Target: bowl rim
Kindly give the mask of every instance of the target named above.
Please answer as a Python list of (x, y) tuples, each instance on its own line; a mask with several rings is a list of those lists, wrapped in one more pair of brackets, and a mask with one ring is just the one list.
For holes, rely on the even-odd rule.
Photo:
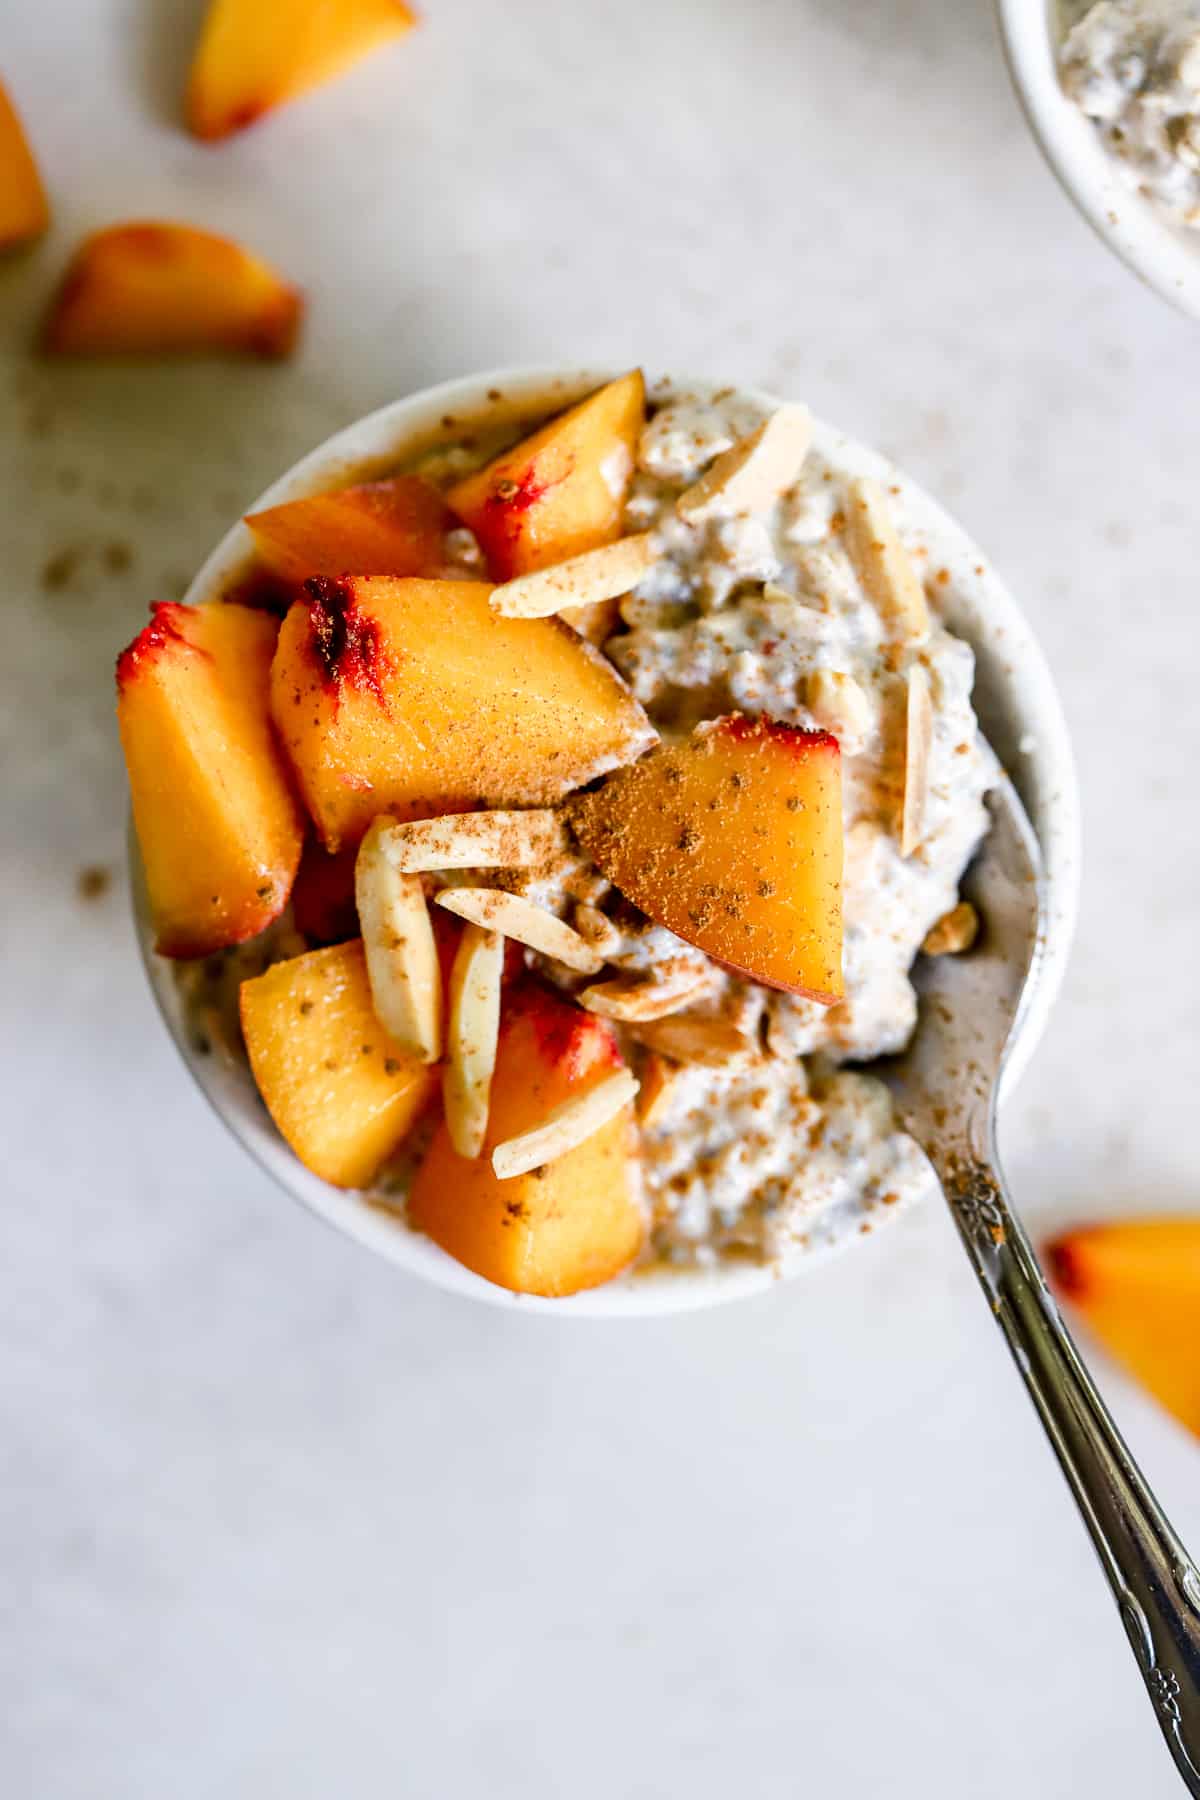
[[(1049, 904), (1045, 948), (1002, 1073), (1001, 1102), (1011, 1093), (1041, 1037), (1065, 972), (1078, 907), (1080, 819), (1076, 772), (1065, 719), (1046, 661), (1022, 612), (971, 540), (935, 502), (882, 456), (816, 420), (813, 443), (821, 453), (902, 492), (907, 510), (960, 582), (972, 591), (968, 617), (949, 618), (977, 649), (977, 676), (985, 667), (994, 705), (986, 728), (1022, 793), (1042, 846)], [(384, 1206), (368, 1203), (359, 1192), (334, 1188), (307, 1170), (277, 1134), (245, 1068), (198, 1050), (189, 1031), (172, 961), (154, 953), (140, 856), (131, 822), (128, 835), (131, 902), (136, 939), (160, 1015), (187, 1069), (226, 1127), (275, 1182), (325, 1222), (417, 1277), (444, 1289), (507, 1308), (574, 1318), (656, 1316), (705, 1308), (769, 1290), (840, 1254), (859, 1234), (811, 1250), (783, 1273), (771, 1265), (631, 1272), (603, 1286), (561, 1300), (513, 1294), (466, 1269)], [(402, 456), (458, 414), (477, 422), (494, 400), (494, 417), (525, 417), (570, 404), (623, 370), (555, 366), (495, 370), (458, 378), (384, 405), (329, 437), (270, 485), (247, 513), (303, 496)], [(243, 574), (254, 540), (240, 517), (201, 565), (183, 600), (191, 606), (222, 594)], [(651, 392), (715, 393), (722, 383), (678, 375), (656, 383)], [(779, 404), (777, 396), (742, 386), (737, 393), (768, 407)]]
[(1200, 319), (1200, 233), (1187, 234), (1158, 213), (1154, 205), (1125, 180), (1091, 124), (1061, 88), (1057, 66), (1059, 0), (994, 0), (1000, 36), (1013, 85), (1035, 140), (1065, 192), (1102, 241), (1149, 287), (1186, 316)]

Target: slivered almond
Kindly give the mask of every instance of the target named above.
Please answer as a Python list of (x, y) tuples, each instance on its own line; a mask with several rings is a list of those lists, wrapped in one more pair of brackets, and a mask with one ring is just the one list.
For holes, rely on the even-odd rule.
[(603, 965), (603, 958), (575, 931), (546, 909), (519, 896), (491, 888), (450, 888), (436, 895), (437, 904), (463, 918), (504, 935), (583, 974), (596, 974)]
[(642, 1069), (641, 1081), (636, 1104), (638, 1120), (643, 1129), (652, 1130), (658, 1125), (667, 1109), (673, 1091), (682, 1073), (681, 1066), (656, 1053), (651, 1053), (646, 1059)]
[(561, 563), (520, 576), (493, 589), (488, 602), (495, 613), (508, 617), (541, 617), (555, 614), (564, 608), (585, 606), (616, 598), (632, 589), (657, 559), (650, 532), (631, 536), (583, 553)]
[(678, 1016), (631, 1026), (632, 1035), (643, 1045), (677, 1062), (701, 1064), (707, 1066), (722, 1066), (733, 1057), (758, 1056), (757, 1045), (735, 1024), (726, 1018)]
[(867, 592), (895, 638), (904, 641), (923, 641), (930, 629), (929, 612), (921, 580), (895, 529), (885, 492), (875, 480), (861, 477), (851, 485), (845, 530), (846, 547)]
[(632, 981), (625, 979), (612, 980), (583, 989), (577, 996), (579, 1003), (590, 1012), (622, 1022), (633, 1023), (648, 1022), (666, 1017), (693, 1003), (709, 990), (712, 978), (706, 970), (686, 967), (667, 979)]
[(480, 1155), (487, 1131), (491, 1084), (495, 1068), (504, 959), (504, 940), (500, 934), (468, 922), (456, 952), (449, 982), (449, 1012), (446, 1035), (447, 1061), (443, 1074), (443, 1098), (447, 1130), (456, 1153), (473, 1160)]
[(688, 523), (699, 523), (719, 513), (748, 513), (763, 510), (774, 502), (797, 478), (811, 442), (811, 419), (806, 407), (793, 404), (782, 404), (755, 430), (717, 458), (707, 472), (676, 500), (676, 513)]
[(558, 1159), (592, 1136), (621, 1112), (635, 1098), (639, 1083), (629, 1070), (623, 1070), (607, 1078), (585, 1093), (571, 1098), (549, 1112), (539, 1125), (495, 1146), (492, 1153), (492, 1168), (498, 1179), (510, 1179)]
[(818, 669), (808, 675), (805, 685), (805, 705), (818, 724), (837, 737), (841, 750), (847, 754), (856, 754), (864, 748), (870, 735), (872, 721), (870, 704), (862, 688), (853, 676), (828, 669)]
[(962, 900), (933, 924), (923, 940), (921, 948), (926, 955), (933, 956), (963, 953), (972, 947), (978, 935), (980, 924), (979, 915), (971, 902)]
[(397, 870), (383, 851), (382, 838), (388, 827), (387, 820), (375, 819), (363, 840), (355, 864), (356, 898), (373, 1006), (382, 1025), (401, 1048), (427, 1064), (436, 1062), (442, 1052), (442, 982), (432, 927), (419, 876)]
[(618, 926), (598, 907), (588, 902), (580, 902), (575, 907), (573, 916), (576, 929), (593, 950), (602, 957), (609, 958), (622, 947), (623, 935)]
[(557, 615), (586, 641), (596, 646), (602, 646), (614, 632), (620, 615), (619, 597), (581, 606), (567, 606), (562, 608)]
[(549, 808), (520, 811), (488, 811), (448, 815), (404, 823), (384, 822), (380, 834), (381, 849), (396, 870), (412, 873), (438, 871), (461, 868), (535, 867), (563, 848), (566, 836), (559, 816)]
[(924, 835), (929, 778), (929, 763), (933, 726), (928, 673), (922, 664), (914, 664), (908, 669), (906, 714), (904, 787), (901, 820), (901, 854), (907, 858), (917, 849)]

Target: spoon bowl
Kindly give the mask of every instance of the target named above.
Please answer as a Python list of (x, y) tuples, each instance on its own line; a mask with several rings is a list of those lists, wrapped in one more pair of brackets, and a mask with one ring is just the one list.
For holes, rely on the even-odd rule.
[(966, 1142), (975, 1152), (984, 1153), (999, 1080), (1024, 1007), (1034, 990), (1046, 940), (1046, 893), (1041, 854), (1034, 831), (1011, 781), (1000, 771), (986, 800), (992, 822), (962, 886), (962, 896), (974, 905), (982, 925), (975, 945), (965, 954), (920, 958), (913, 977), (919, 1003), (917, 1031), (905, 1054), (872, 1067), (891, 1087), (901, 1120), (936, 1162), (933, 1145), (957, 1153)]

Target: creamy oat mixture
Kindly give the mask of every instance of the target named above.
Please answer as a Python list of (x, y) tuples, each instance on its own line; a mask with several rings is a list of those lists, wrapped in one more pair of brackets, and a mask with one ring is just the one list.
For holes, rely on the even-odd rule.
[[(716, 401), (678, 395), (659, 405), (643, 434), (625, 521), (628, 531), (652, 530), (667, 554), (621, 605), (621, 625), (605, 647), (665, 738), (685, 736), (701, 720), (734, 710), (835, 733), (841, 744), (847, 854), (844, 893), (846, 998), (831, 1008), (730, 975), (664, 929), (634, 915), (589, 863), (567, 858), (562, 869), (515, 876), (510, 884), (562, 912), (604, 953), (614, 972), (704, 970), (708, 991), (685, 1015), (735, 1026), (741, 1050), (675, 1074), (643, 1135), (645, 1176), (658, 1254), (692, 1261), (734, 1250), (781, 1260), (914, 1193), (924, 1178), (925, 1162), (910, 1139), (896, 1129), (887, 1092), (873, 1077), (835, 1067), (903, 1049), (916, 1023), (916, 998), (908, 974), (925, 934), (956, 903), (959, 880), (984, 831), (991, 762), (970, 705), (974, 658), (969, 646), (936, 625), (924, 645), (898, 658), (847, 548), (845, 530), (848, 482), (810, 450), (799, 482), (764, 514), (686, 524), (674, 513), (675, 501), (715, 457), (754, 429), (766, 414), (732, 392)], [(925, 830), (919, 850), (904, 858), (896, 831), (908, 666), (915, 658), (929, 671), (933, 724)], [(586, 984), (567, 970), (543, 963), (543, 971), (568, 988)], [(657, 1042), (658, 1026), (635, 1028), (640, 1042)]]
[(1187, 227), (1200, 229), (1200, 0), (1099, 0), (1079, 16), (1065, 36), (1059, 56), (1063, 89), (1095, 126), (1130, 185), (1155, 202), (1172, 221)]
[[(849, 479), (811, 450), (796, 483), (760, 514), (683, 522), (674, 503), (716, 457), (762, 423), (764, 408), (731, 390), (711, 400), (658, 389), (642, 439), (624, 522), (629, 533), (651, 532), (662, 557), (624, 600), (605, 647), (665, 739), (683, 738), (700, 722), (734, 710), (835, 733), (841, 744), (846, 838), (844, 1000), (829, 1008), (730, 974), (626, 902), (568, 837), (542, 867), (504, 873), (465, 871), (429, 877), (430, 887), (498, 885), (552, 908), (606, 960), (602, 974), (586, 976), (528, 950), (525, 959), (566, 992), (622, 975), (695, 990), (685, 1009), (668, 1017), (615, 1025), (624, 1053), (639, 1073), (643, 1179), (652, 1221), (646, 1259), (693, 1265), (732, 1255), (785, 1264), (807, 1248), (869, 1225), (920, 1190), (928, 1169), (916, 1145), (896, 1126), (887, 1089), (869, 1075), (844, 1066), (902, 1049), (916, 1024), (916, 997), (908, 975), (925, 935), (956, 906), (960, 878), (987, 826), (984, 798), (993, 765), (971, 708), (973, 652), (937, 623), (938, 572), (908, 532), (896, 494), (886, 500), (933, 607), (932, 629), (922, 640), (899, 645), (865, 586), (845, 524), (852, 499)], [(195, 998), (197, 1029), (219, 1045), (236, 1037), (236, 984), (271, 961), (305, 948), (286, 918), (260, 940), (182, 973)], [(905, 855), (899, 825), (904, 783), (906, 704), (914, 667), (929, 691), (928, 789), (920, 842)], [(484, 451), (442, 450), (416, 464), (421, 473), (445, 481), (484, 459)], [(482, 565), (475, 540), (461, 527), (447, 536), (447, 558), (466, 572)], [(392, 1171), (379, 1196), (397, 1205), (402, 1178)]]

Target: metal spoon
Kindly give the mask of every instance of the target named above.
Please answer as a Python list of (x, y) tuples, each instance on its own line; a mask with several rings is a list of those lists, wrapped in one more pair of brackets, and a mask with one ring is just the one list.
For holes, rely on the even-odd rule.
[(891, 1086), (903, 1124), (924, 1148), (936, 1170), (966, 1250), (1049, 1437), (1108, 1579), (1169, 1749), (1190, 1794), (1200, 1800), (1200, 1574), (1160, 1508), (1109, 1415), (1071, 1339), (1007, 1193), (995, 1147), (995, 1102), (1000, 1070), (1041, 954), (1045, 905), (1039, 846), (1012, 784), (1001, 776), (989, 800), (993, 823), (963, 886), (984, 923), (976, 947), (964, 955), (919, 959), (920, 1028), (905, 1056), (875, 1068)]

